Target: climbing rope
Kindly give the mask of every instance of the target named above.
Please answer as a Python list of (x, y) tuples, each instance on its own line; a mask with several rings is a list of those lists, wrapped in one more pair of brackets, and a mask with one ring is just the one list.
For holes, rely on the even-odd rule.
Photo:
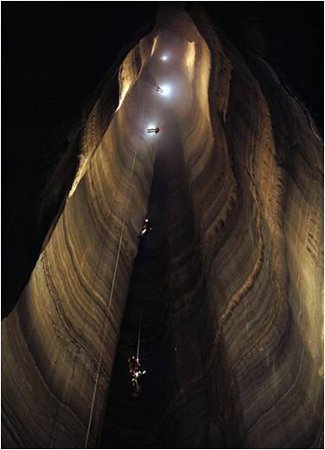
[[(85, 443), (85, 448), (88, 448), (88, 444), (93, 415), (94, 408), (99, 378), (100, 375), (103, 356), (104, 345), (106, 340), (107, 327), (105, 326), (101, 346), (98, 366), (95, 383), (92, 399), (90, 415), (88, 423), (86, 438)], [(125, 225), (128, 209), (130, 201), (130, 197), (129, 197), (127, 205), (123, 219), (122, 224), (118, 247), (117, 255), (114, 269), (112, 281), (112, 285), (109, 299), (108, 306), (107, 314), (109, 314), (114, 291), (116, 277), (122, 244)], [(132, 179), (137, 154), (137, 150), (135, 150), (130, 174), (130, 179)]]
[[(55, 414), (55, 419), (53, 423), (53, 427), (51, 431), (50, 436), (49, 448), (53, 448), (53, 443), (55, 439), (55, 435), (57, 428), (57, 420), (59, 416), (62, 404), (65, 404), (68, 384), (69, 384), (67, 378), (64, 383), (63, 393)], [(94, 280), (96, 280), (100, 266), (100, 261), (101, 263), (104, 247), (107, 239), (103, 239), (98, 262), (95, 272)], [(85, 317), (82, 324), (82, 329), (81, 334), (82, 334), (84, 327), (85, 321)], [(43, 264), (43, 270), (47, 280), (46, 272), (44, 269), (44, 261)], [(91, 163), (90, 161), (89, 170), (91, 170)], [(43, 257), (43, 261), (45, 258), (45, 253)]]
[(139, 321), (138, 339), (137, 344), (137, 353), (136, 358), (138, 362), (139, 360), (140, 342), (141, 338), (141, 333), (142, 315), (142, 306), (140, 306)]
[[(99, 359), (94, 389), (92, 399), (91, 406), (90, 415), (88, 423), (87, 431), (85, 443), (85, 448), (88, 448), (88, 444), (90, 433), (93, 416), (95, 402), (102, 362), (103, 356), (104, 345), (106, 340), (107, 327), (104, 327), (103, 339), (102, 340)], [(125, 214), (123, 219), (122, 224), (118, 247), (117, 255), (113, 274), (111, 290), (108, 305), (108, 309), (107, 314), (109, 314), (114, 291), (116, 277), (123, 237), (127, 215), (128, 210), (130, 201), (130, 197), (129, 195), (127, 206), (125, 210)], [(137, 155), (137, 147), (134, 153), (130, 175), (130, 179), (132, 179)], [(141, 333), (141, 322), (140, 320), (139, 329), (138, 342), (137, 351), (137, 355), (139, 354)], [(144, 117), (142, 117), (142, 121), (144, 124)]]

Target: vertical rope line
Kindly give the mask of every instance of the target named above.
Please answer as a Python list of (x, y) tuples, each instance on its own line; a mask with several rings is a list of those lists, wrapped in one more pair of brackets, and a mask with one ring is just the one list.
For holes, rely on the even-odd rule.
[[(58, 419), (60, 412), (61, 408), (61, 404), (66, 404), (66, 397), (68, 381), (65, 378), (64, 388), (62, 392), (61, 400), (58, 405), (55, 416), (55, 421), (54, 419), (53, 425), (50, 436), (51, 436), (49, 446), (49, 448), (53, 448), (53, 442), (55, 441), (55, 437), (57, 426)], [(106, 243), (106, 238), (102, 239), (102, 243), (99, 257), (97, 266), (95, 272), (94, 280), (96, 280), (100, 265), (100, 261), (101, 261), (105, 243)], [(41, 262), (44, 275), (47, 281), (47, 272), (44, 268), (45, 260), (45, 249), (42, 254)], [(81, 336), (82, 336), (85, 323), (85, 317), (82, 324)], [(91, 161), (89, 165), (89, 171), (91, 168)], [(72, 378), (74, 376), (72, 373)], [(30, 337), (32, 333), (30, 333)]]
[(142, 306), (140, 306), (139, 323), (138, 339), (137, 346), (137, 361), (139, 361), (139, 354), (140, 346), (141, 332), (142, 316)]
[[(85, 444), (85, 448), (88, 448), (88, 444), (93, 415), (94, 407), (100, 372), (101, 370), (104, 346), (106, 338), (107, 326), (104, 330), (102, 342), (100, 351), (100, 355), (99, 360), (94, 389), (92, 398), (90, 415), (88, 424), (86, 437)], [(130, 201), (130, 197), (129, 197), (126, 210), (124, 216), (122, 224), (117, 255), (113, 274), (111, 291), (108, 305), (108, 309), (107, 314), (109, 314), (110, 310), (111, 303), (113, 296), (117, 271), (118, 264), (121, 250), (126, 219), (129, 205)], [(135, 150), (131, 169), (130, 178), (132, 178), (134, 170), (136, 157), (137, 155), (137, 150)]]

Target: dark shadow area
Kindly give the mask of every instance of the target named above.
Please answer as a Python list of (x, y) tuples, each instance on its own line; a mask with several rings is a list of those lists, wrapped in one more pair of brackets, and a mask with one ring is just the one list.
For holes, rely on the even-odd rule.
[[(161, 143), (157, 153), (148, 207), (148, 215), (152, 222), (152, 233), (140, 240), (138, 254), (134, 265), (111, 380), (100, 448), (225, 448), (225, 444), (240, 446), (243, 436), (239, 429), (241, 410), (237, 400), (237, 393), (234, 378), (228, 375), (222, 341), (218, 346), (218, 351), (212, 366), (207, 365), (216, 333), (213, 310), (213, 299), (209, 298), (201, 263), (190, 190), (184, 162), (183, 149), (177, 128), (177, 121), (171, 113), (165, 120), (171, 132)], [(147, 372), (140, 380), (142, 391), (139, 397), (134, 398), (128, 367), (128, 357), (136, 355), (140, 314), (141, 318), (141, 337), (139, 354), (141, 365)]]
[(118, 68), (128, 51), (154, 27), (157, 5), (146, 5), (145, 11), (130, 3), (97, 4), (41, 3), (9, 3), (2, 5), (3, 97), (3, 125), (2, 158), (4, 170), (2, 174), (3, 227), (2, 242), (3, 256), (2, 317), (6, 316), (15, 305), (21, 292), (28, 280), (41, 250), (43, 241), (62, 209), (76, 172), (80, 147), (80, 137), (85, 121), (101, 90), (110, 77), (109, 85), (106, 89), (103, 116), (106, 120), (105, 129), (108, 125), (110, 116), (118, 104)]
[[(102, 439), (102, 448), (146, 448), (151, 446), (146, 440), (146, 435), (158, 423), (167, 407), (171, 397), (172, 387), (170, 352), (170, 343), (168, 338), (166, 325), (169, 307), (168, 302), (167, 281), (168, 247), (166, 243), (166, 207), (168, 184), (168, 169), (163, 152), (157, 154), (148, 208), (148, 215), (152, 224), (152, 231), (146, 236), (139, 239), (138, 254), (134, 265), (125, 312), (120, 333), (120, 338), (116, 354), (109, 395)], [(136, 355), (140, 322), (141, 316), (141, 335), (139, 353), (141, 365), (147, 372), (140, 380), (142, 391), (138, 398), (134, 398), (128, 367), (128, 357)]]
[(188, 8), (190, 12), (196, 6), (205, 8), (216, 31), (221, 30), (239, 50), (244, 57), (252, 53), (263, 57), (272, 67), (285, 85), (289, 87), (291, 93), (304, 103), (314, 120), (322, 136), (324, 123), (323, 104), (324, 90), (323, 86), (324, 70), (324, 41), (323, 37), (324, 29), (324, 3), (315, 1), (311, 2), (258, 2), (190, 2)]

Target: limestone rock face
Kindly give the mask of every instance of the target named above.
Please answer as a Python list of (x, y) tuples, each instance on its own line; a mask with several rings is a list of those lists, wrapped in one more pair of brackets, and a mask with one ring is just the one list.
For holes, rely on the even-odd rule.
[[(286, 91), (265, 61), (253, 55), (245, 61), (224, 36), (216, 34), (204, 18), (191, 19), (185, 12), (160, 13), (155, 29), (130, 51), (120, 69), (120, 103), (110, 123), (104, 120), (108, 101), (103, 90), (85, 126), (79, 169), (62, 212), (49, 234), (29, 282), (13, 312), (2, 323), (2, 444), (4, 448), (77, 448), (102, 446), (210, 448), (317, 448), (322, 446), (323, 402), (322, 292), (323, 286), (323, 194), (321, 142), (304, 107)], [(143, 385), (143, 396), (136, 404), (129, 393), (126, 360), (136, 346), (140, 309), (142, 313), (142, 356), (149, 369)], [(148, 210), (154, 229), (144, 241), (137, 238)], [(160, 133), (151, 135), (145, 131), (150, 126), (160, 126)], [(164, 89), (162, 96), (155, 90), (159, 84)], [(145, 409), (155, 395), (150, 413)]]

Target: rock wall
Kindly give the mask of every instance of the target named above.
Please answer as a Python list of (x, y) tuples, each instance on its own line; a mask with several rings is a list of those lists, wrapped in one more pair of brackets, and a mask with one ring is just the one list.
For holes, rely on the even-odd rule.
[[(2, 323), (2, 411), (3, 417), (2, 438), (4, 447), (82, 448), (86, 445), (93, 446), (99, 430), (117, 338), (129, 282), (130, 273), (137, 250), (138, 234), (146, 209), (152, 174), (153, 160), (151, 148), (143, 145), (144, 137), (129, 121), (129, 101), (134, 102), (137, 94), (136, 89), (127, 97), (109, 124), (103, 120), (107, 114), (107, 99), (104, 92), (96, 104), (85, 127), (79, 169), (61, 215), (47, 238), (30, 280), (13, 312)], [(138, 72), (145, 61), (147, 49), (144, 43), (129, 53), (121, 70), (121, 94), (125, 92), (126, 86), (135, 82)]]
[[(98, 100), (85, 129), (79, 170), (61, 215), (47, 239), (29, 283), (14, 311), (2, 322), (2, 430), (4, 447), (93, 447), (100, 438), (103, 423), (110, 428), (105, 441), (117, 442), (112, 415), (127, 417), (127, 402), (105, 421), (104, 412), (127, 295), (146, 299), (145, 322), (148, 342), (153, 328), (159, 328), (173, 381), (166, 388), (166, 403), (149, 430), (138, 432), (124, 424), (117, 433), (129, 444), (189, 448), (320, 448), (323, 418), (322, 263), (323, 210), (321, 142), (301, 104), (288, 93), (266, 62), (253, 55), (244, 59), (220, 32), (218, 36), (203, 16), (192, 18), (180, 11), (162, 11), (153, 32), (128, 54), (120, 70), (120, 104), (109, 126), (105, 127), (105, 101)], [(143, 261), (140, 250), (134, 267), (138, 244), (138, 235), (148, 204), (161, 227), (162, 235), (152, 236), (151, 256), (163, 269), (158, 277), (143, 276), (140, 283), (130, 282), (132, 269)], [(161, 78), (173, 79), (174, 91), (159, 104), (155, 99), (155, 87)], [(146, 126), (163, 123), (160, 135), (146, 135)], [(171, 52), (170, 66), (162, 67), (158, 57), (167, 49)], [(135, 330), (137, 318), (130, 313), (130, 322)], [(158, 282), (165, 287), (160, 293)]]
[[(237, 186), (238, 196), (234, 206), (230, 194), (221, 204), (230, 211), (224, 220), (220, 214), (215, 216), (215, 235), (212, 239), (207, 231), (201, 241), (223, 242), (221, 248), (209, 250), (203, 260), (211, 259), (209, 281), (215, 297), (214, 304), (222, 307), (216, 310), (218, 331), (224, 350), (230, 376), (236, 384), (234, 406), (234, 411), (242, 410), (243, 446), (255, 448), (322, 446), (320, 439), (323, 417), (323, 379), (322, 292), (323, 238), (322, 145), (309, 117), (297, 100), (291, 97), (281, 84), (272, 70), (261, 58), (248, 58), (249, 67), (225, 39), (221, 39), (223, 51), (217, 51), (218, 42), (208, 30), (205, 36), (214, 54), (226, 55), (225, 70), (221, 61), (221, 80), (228, 68), (231, 80), (228, 98), (225, 103), (228, 107), (223, 130), (233, 173)], [(218, 111), (218, 90), (214, 104), (210, 110)], [(214, 288), (216, 279), (220, 282), (221, 292)], [(225, 108), (220, 108), (221, 115), (225, 118)], [(215, 86), (224, 84), (216, 79)], [(231, 428), (226, 428), (226, 433), (231, 435)], [(201, 211), (210, 210), (207, 204)]]

